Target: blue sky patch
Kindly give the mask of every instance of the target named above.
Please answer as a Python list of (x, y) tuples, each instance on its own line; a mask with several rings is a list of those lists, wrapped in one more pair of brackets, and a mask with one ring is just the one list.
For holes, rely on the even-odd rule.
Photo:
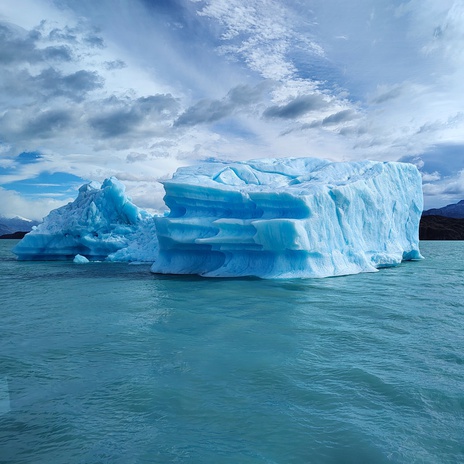
[(8, 190), (14, 190), (23, 194), (24, 195), (39, 195), (48, 194), (52, 196), (68, 196), (73, 187), (81, 185), (87, 181), (82, 178), (69, 173), (61, 172), (49, 173), (51, 172), (43, 172), (34, 178), (11, 182), (2, 186)]
[(33, 152), (23, 152), (19, 154), (16, 158), (16, 161), (20, 164), (30, 164), (39, 162), (43, 157), (40, 152), (36, 151), (31, 151)]

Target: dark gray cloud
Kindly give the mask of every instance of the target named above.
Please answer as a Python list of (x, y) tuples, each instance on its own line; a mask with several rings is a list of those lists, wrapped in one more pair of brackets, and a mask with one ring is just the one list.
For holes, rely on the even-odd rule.
[(246, 107), (259, 101), (266, 85), (261, 84), (256, 86), (240, 85), (232, 88), (224, 98), (220, 100), (203, 99), (190, 107), (183, 113), (179, 117), (175, 122), (174, 126), (193, 126), (199, 124), (215, 122), (232, 115), (236, 110)]
[[(330, 126), (352, 121), (352, 120), (360, 118), (360, 115), (351, 109), (346, 109), (348, 110), (343, 110), (336, 113), (332, 114), (321, 120), (317, 120), (310, 123), (306, 123), (296, 128), (293, 128), (285, 131), (280, 135), (287, 135), (291, 132)], [(339, 132), (343, 135), (351, 135), (354, 133), (361, 134), (358, 128), (344, 128)]]
[(64, 74), (52, 68), (49, 68), (44, 70), (36, 76), (30, 76), (31, 85), (44, 95), (48, 97), (56, 97), (63, 96), (75, 101), (82, 101), (86, 94), (89, 92), (103, 87), (103, 80), (96, 72), (92, 71), (80, 70), (74, 73), (68, 74)]
[(88, 120), (89, 125), (104, 138), (112, 138), (124, 135), (129, 133), (136, 129), (136, 127), (144, 121), (150, 122), (154, 122), (172, 119), (177, 113), (179, 105), (178, 101), (171, 94), (159, 94), (154, 96), (142, 97), (132, 101), (122, 101), (114, 97), (103, 102), (105, 107), (110, 107), (111, 109), (103, 114), (93, 117)]
[(5, 103), (10, 107), (9, 100), (12, 96), (19, 97), (21, 102), (30, 102), (51, 104), (51, 99), (59, 97), (64, 97), (78, 103), (83, 100), (89, 92), (102, 88), (104, 83), (103, 79), (94, 71), (80, 70), (74, 73), (66, 74), (53, 68), (46, 68), (36, 75), (31, 75), (28, 70), (20, 69), (4, 69), (0, 81), (0, 93), (4, 101), (0, 97), (0, 104)]
[(309, 112), (321, 109), (327, 107), (328, 103), (321, 94), (314, 94), (310, 95), (305, 95), (297, 97), (291, 101), (284, 105), (275, 105), (268, 108), (264, 111), (263, 116), (267, 118), (295, 119)]
[(263, 93), (269, 86), (267, 83), (264, 83), (256, 86), (244, 85), (239, 85), (231, 89), (227, 94), (227, 98), (232, 104), (245, 106), (251, 103), (254, 103), (259, 101)]
[(352, 110), (348, 109), (330, 115), (322, 120), (321, 125), (323, 126), (334, 125), (350, 121), (359, 117), (359, 115)]
[(56, 28), (51, 30), (48, 34), (48, 39), (52, 41), (64, 41), (70, 43), (77, 43), (78, 41), (75, 29), (67, 27), (62, 29)]
[(119, 60), (108, 61), (104, 62), (104, 65), (107, 70), (116, 70), (125, 68), (127, 65), (123, 60), (117, 59)]
[(34, 30), (28, 32), (15, 30), (7, 23), (0, 23), (0, 62), (4, 65), (27, 62), (33, 64), (51, 60), (60, 62), (72, 60), (72, 53), (70, 48), (65, 45), (49, 46), (44, 48), (40, 48), (36, 45), (41, 38), (40, 31)]
[(109, 114), (106, 114), (92, 118), (89, 121), (90, 126), (104, 138), (111, 138), (123, 135), (131, 132), (138, 123), (140, 123), (143, 118), (140, 114), (135, 111), (127, 110), (117, 110)]
[(57, 131), (63, 130), (71, 124), (72, 120), (72, 112), (68, 110), (47, 110), (49, 111), (44, 111), (36, 115), (24, 124), (22, 131), (24, 135), (30, 137), (47, 138), (53, 135)]
[[(48, 39), (52, 41), (65, 42), (72, 44), (76, 44), (81, 43), (92, 48), (104, 48), (105, 44), (103, 39), (99, 34), (99, 28), (93, 28), (90, 32), (81, 24), (75, 27), (66, 26), (63, 28), (53, 28), (47, 35)], [(44, 31), (47, 25), (47, 21), (42, 21), (37, 30)]]
[(383, 93), (372, 100), (372, 103), (377, 104), (381, 104), (386, 102), (397, 98), (400, 97), (403, 92), (403, 87), (401, 86), (397, 86)]
[(198, 124), (215, 122), (231, 114), (235, 106), (230, 101), (210, 100), (205, 99), (198, 102), (186, 110), (175, 122), (175, 126), (192, 126)]
[(85, 44), (93, 48), (104, 48), (105, 46), (103, 38), (97, 35), (89, 35), (83, 38), (83, 40)]
[(158, 94), (152, 96), (137, 98), (132, 104), (132, 108), (135, 109), (145, 115), (151, 114), (160, 116), (164, 115), (168, 116), (172, 115), (177, 112), (179, 108), (179, 104), (178, 100), (174, 98), (171, 94)]
[(148, 157), (149, 156), (145, 153), (136, 153), (132, 152), (126, 156), (126, 161), (129, 163), (133, 163), (141, 161), (146, 161)]

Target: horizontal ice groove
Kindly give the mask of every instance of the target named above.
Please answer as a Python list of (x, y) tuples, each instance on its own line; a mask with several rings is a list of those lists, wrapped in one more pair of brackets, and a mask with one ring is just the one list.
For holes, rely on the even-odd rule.
[(420, 259), (418, 232), (423, 203), (421, 177), (415, 166), (403, 163), (366, 161), (337, 163), (313, 158), (256, 159), (248, 162), (227, 163), (215, 162), (179, 169), (169, 181), (164, 182), (166, 204), (170, 210), (169, 216), (155, 218), (159, 249), (151, 269), (154, 273), (177, 274), (197, 274), (210, 277), (256, 276), (264, 278), (297, 278), (334, 276), (374, 271), (378, 268), (397, 265), (403, 260)]
[(54, 211), (13, 249), (20, 259), (72, 259), (78, 254), (90, 260), (141, 261), (152, 263), (151, 272), (167, 274), (195, 274), (211, 277), (255, 276), (265, 278), (291, 278), (324, 277), (374, 271), (381, 267), (398, 265), (402, 260), (420, 259), (418, 232), (422, 206), (421, 176), (414, 165), (402, 163), (365, 161), (336, 163), (314, 158), (282, 158), (230, 163), (212, 162), (179, 169), (170, 180), (164, 182), (166, 206), (171, 210), (168, 215), (154, 217), (136, 206), (125, 196), (123, 184), (114, 178), (107, 179), (102, 185), (92, 183), (82, 186), (75, 201)]

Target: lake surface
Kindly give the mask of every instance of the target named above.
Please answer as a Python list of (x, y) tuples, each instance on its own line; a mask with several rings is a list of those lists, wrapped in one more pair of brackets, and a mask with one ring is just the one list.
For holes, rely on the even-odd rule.
[(0, 240), (0, 463), (453, 463), (464, 462), (464, 242), (421, 242), (421, 250), (426, 259), (370, 274), (311, 280), (206, 279), (194, 277), (166, 277), (151, 275), (148, 266), (115, 263), (17, 262), (10, 250), (16, 241)]

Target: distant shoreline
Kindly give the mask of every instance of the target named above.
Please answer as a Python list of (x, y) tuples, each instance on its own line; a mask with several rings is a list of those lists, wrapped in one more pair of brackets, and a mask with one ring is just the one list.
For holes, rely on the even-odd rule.
[(13, 233), (1, 235), (0, 238), (1, 239), (21, 239), (28, 233), (29, 233), (28, 231), (24, 232), (25, 231), (18, 231)]
[(419, 236), (420, 240), (442, 240), (451, 241), (464, 240), (464, 218), (459, 219), (436, 215), (427, 215), (421, 217), (419, 232)]

